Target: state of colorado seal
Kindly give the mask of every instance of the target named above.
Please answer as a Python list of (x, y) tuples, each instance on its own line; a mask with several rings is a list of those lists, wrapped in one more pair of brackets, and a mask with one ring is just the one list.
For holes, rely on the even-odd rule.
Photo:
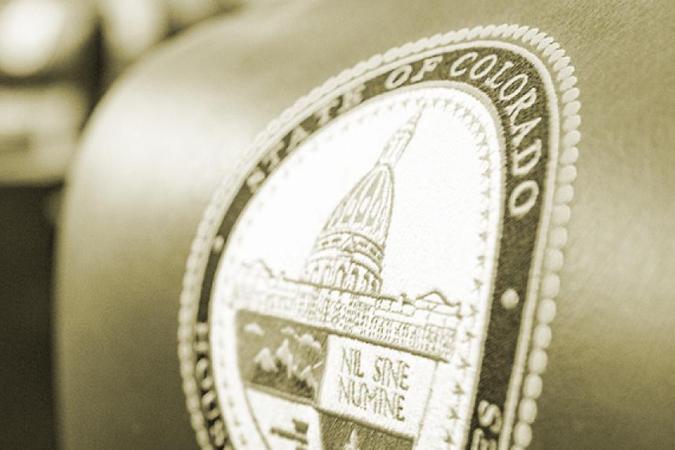
[(272, 449), (521, 449), (529, 445), (544, 368), (562, 261), (579, 135), (578, 92), (569, 59), (551, 38), (533, 28), (502, 25), (438, 35), (377, 56), (338, 76), (296, 103), (256, 139), (240, 180), (226, 182), (215, 194), (198, 232), (187, 267), (180, 315), (179, 352), (187, 402), (201, 448)]

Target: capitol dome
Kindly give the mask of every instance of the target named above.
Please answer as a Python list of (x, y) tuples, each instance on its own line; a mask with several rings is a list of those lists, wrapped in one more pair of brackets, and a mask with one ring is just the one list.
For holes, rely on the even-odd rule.
[(411, 140), (421, 113), (419, 111), (392, 135), (375, 165), (340, 202), (334, 210), (316, 240), (312, 253), (308, 259), (305, 268), (305, 280), (326, 287), (371, 294), (379, 293), (382, 283), (381, 275), (384, 252), (391, 217), (394, 194), (394, 168)]

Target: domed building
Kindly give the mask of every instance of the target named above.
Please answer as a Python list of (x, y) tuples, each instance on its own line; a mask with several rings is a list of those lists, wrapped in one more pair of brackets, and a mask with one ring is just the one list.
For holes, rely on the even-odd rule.
[(387, 143), (375, 166), (368, 172), (340, 202), (332, 213), (316, 240), (311, 254), (307, 260), (303, 278), (311, 283), (340, 290), (372, 294), (379, 294), (382, 284), (381, 277), (385, 246), (391, 218), (394, 195), (394, 167), (411, 141), (421, 112), (412, 117), (394, 133)]
[(299, 279), (286, 277), (283, 273), (275, 273), (262, 260), (243, 265), (233, 285), (233, 302), (246, 305), (249, 310), (270, 317), (319, 328), (330, 333), (349, 336), (375, 345), (396, 347), (414, 354), (441, 361), (450, 361), (455, 348), (457, 330), (462, 317), (459, 301), (449, 302), (442, 292), (435, 290), (410, 298), (405, 294), (382, 293), (382, 274), (385, 250), (394, 204), (394, 171), (397, 163), (412, 140), (421, 112), (412, 117), (391, 136), (375, 164), (355, 185), (338, 204), (319, 233)]

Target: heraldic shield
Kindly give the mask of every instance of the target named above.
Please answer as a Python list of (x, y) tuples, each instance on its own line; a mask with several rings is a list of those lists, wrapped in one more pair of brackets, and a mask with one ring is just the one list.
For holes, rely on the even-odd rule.
[[(396, 164), (409, 146), (424, 110), (415, 113), (390, 137), (377, 161), (336, 206), (316, 239), (311, 254), (307, 257), (302, 277), (295, 279), (276, 273), (261, 260), (242, 265), (233, 294), (235, 303), (255, 306), (255, 310), (240, 309), (236, 317), (239, 369), (250, 401), (255, 411), (267, 411), (273, 417), (278, 410), (313, 410), (318, 418), (321, 444), (324, 449), (368, 449), (372, 448), (411, 449), (422, 425), (437, 365), (451, 361), (458, 325), (462, 318), (461, 303), (447, 299), (442, 291), (433, 290), (412, 299), (404, 293), (382, 293), (382, 269), (394, 200)], [(293, 448), (306, 448), (310, 439), (310, 424), (300, 415), (276, 423), (270, 416), (270, 426), (259, 430), (273, 441), (284, 440)]]

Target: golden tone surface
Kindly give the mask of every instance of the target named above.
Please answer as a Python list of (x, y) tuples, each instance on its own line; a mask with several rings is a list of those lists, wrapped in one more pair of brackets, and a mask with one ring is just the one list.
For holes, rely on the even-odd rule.
[(544, 3), (350, 0), (338, 2), (296, 2), (285, 8), (271, 6), (241, 11), (239, 15), (211, 23), (173, 42), (127, 73), (101, 104), (88, 127), (78, 163), (70, 175), (59, 249), (57, 324), (57, 379), (63, 448), (192, 448), (196, 445), (184, 403), (176, 347), (178, 303), (185, 263), (196, 228), (212, 191), (224, 177), (234, 176), (234, 169), (251, 140), (272, 118), (324, 80), (372, 55), (425, 36), (478, 25), (514, 23), (537, 27), (554, 37), (572, 59), (581, 92), (583, 137), (577, 168), (573, 208), (548, 365), (531, 448), (668, 449), (674, 437), (675, 371), (675, 242), (673, 238), (675, 178), (675, 104), (673, 7), (668, 1), (633, 4), (601, 2), (548, 2)]

